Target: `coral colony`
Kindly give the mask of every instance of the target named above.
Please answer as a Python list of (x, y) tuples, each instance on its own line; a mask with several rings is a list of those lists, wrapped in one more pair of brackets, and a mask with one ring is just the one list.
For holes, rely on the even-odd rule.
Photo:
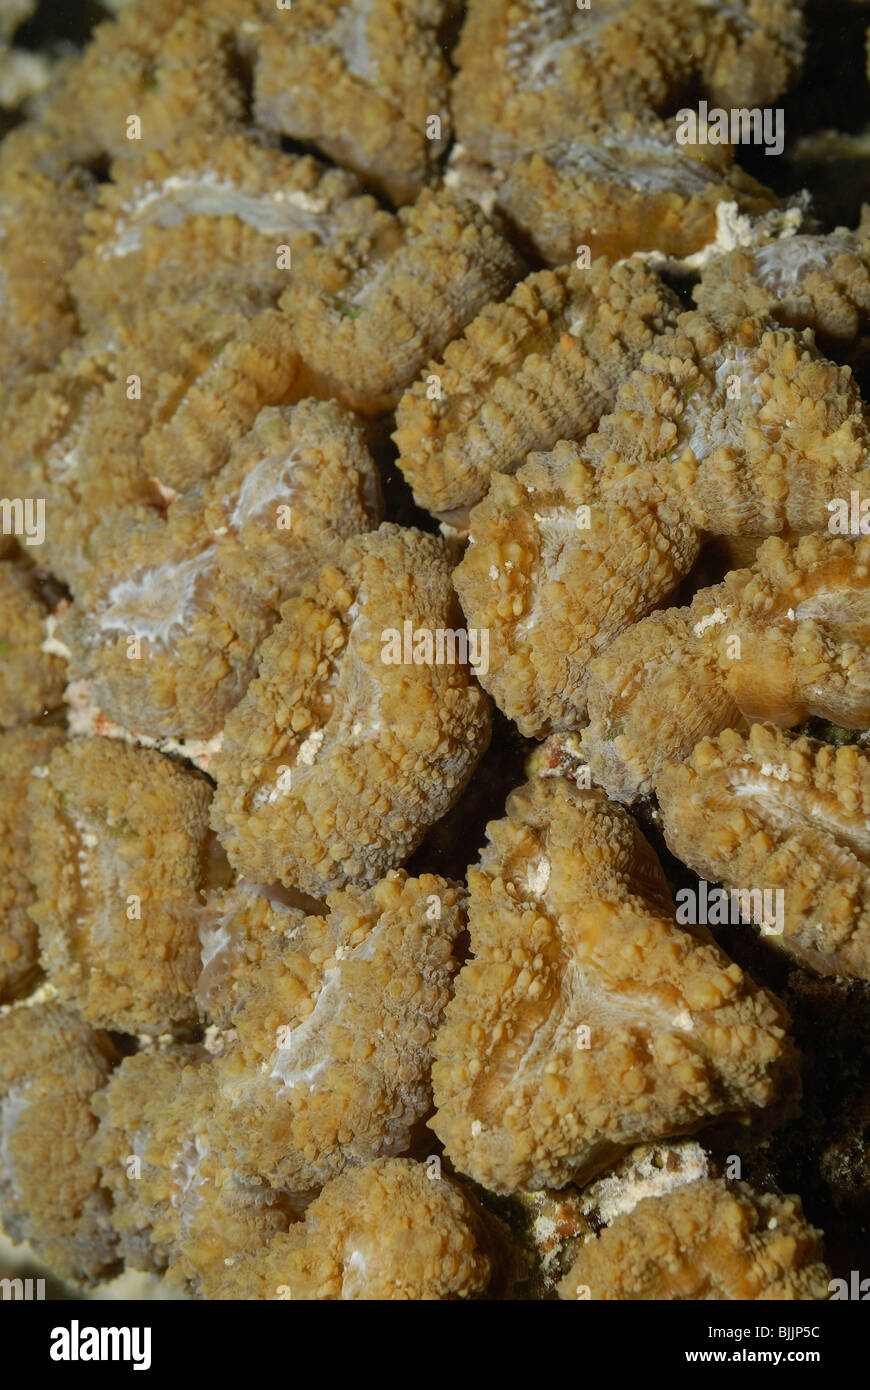
[[(2, 277), (0, 517), (0, 1221), (40, 1264), (1, 1281), (3, 1297), (43, 1297), (49, 1271), (79, 1296), (134, 1271), (139, 1291), (210, 1300), (432, 1299), (765, 1300), (866, 1297), (853, 1241), (866, 1218), (870, 1067), (870, 377), (870, 208), (840, 226), (793, 173), (792, 101), (825, 10), (812, 0), (550, 0), (293, 0), (120, 0), (79, 46), (22, 68), (13, 33), (36, 6), (25, 0), (0, 25)], [(78, 1322), (56, 1331), (53, 1360), (98, 1358), (101, 1331)], [(118, 1354), (144, 1369), (152, 1354), (136, 1326)]]

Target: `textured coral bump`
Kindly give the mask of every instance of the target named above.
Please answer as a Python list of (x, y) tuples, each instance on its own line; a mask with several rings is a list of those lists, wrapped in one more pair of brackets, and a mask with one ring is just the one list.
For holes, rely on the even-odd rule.
[(469, 871), (469, 922), (472, 956), (462, 971), (435, 1048), (435, 1129), (458, 1168), (496, 1191), (563, 1185), (572, 1179), (587, 1178), (639, 1139), (690, 1131), (719, 1115), (744, 1116), (771, 1104), (794, 1084), (796, 1058), (787, 1036), (788, 1014), (773, 996), (757, 987), (703, 932), (693, 936), (675, 925), (663, 874), (652, 851), (623, 810), (596, 791), (582, 792), (564, 778), (535, 780), (511, 796), (507, 818), (489, 826), (490, 841), (479, 866)]

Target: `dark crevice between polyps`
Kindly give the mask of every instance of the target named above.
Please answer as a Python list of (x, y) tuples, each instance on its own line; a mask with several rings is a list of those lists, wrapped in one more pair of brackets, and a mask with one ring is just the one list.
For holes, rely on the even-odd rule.
[(486, 842), (486, 826), (489, 821), (503, 817), (508, 794), (526, 781), (525, 764), (527, 756), (537, 745), (534, 740), (523, 739), (513, 723), (494, 707), (492, 736), (489, 748), (480, 761), (458, 803), (434, 824), (405, 866), (410, 875), (432, 873), (463, 881), (468, 866), (474, 863)]
[(89, 41), (96, 26), (113, 18), (112, 12), (93, 0), (39, 0), (35, 13), (16, 30), (12, 47), (37, 52), (62, 50), (71, 46), (77, 49), (83, 48)]

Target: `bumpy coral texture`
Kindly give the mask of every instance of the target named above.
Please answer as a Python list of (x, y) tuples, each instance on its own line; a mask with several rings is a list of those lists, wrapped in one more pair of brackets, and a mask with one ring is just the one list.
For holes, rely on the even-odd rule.
[[(100, 337), (84, 338), (67, 347), (51, 369), (25, 379), (5, 392), (3, 402), (5, 446), (0, 475), (6, 494), (46, 498), (47, 526), (39, 560), (61, 579), (71, 583), (93, 556), (91, 533), (82, 535), (82, 516), (92, 519), (92, 530), (99, 533), (101, 520), (114, 518), (122, 508), (158, 502), (158, 495), (140, 469), (137, 449), (148, 424), (141, 404), (125, 400), (122, 374), (126, 345), (122, 339), (108, 346)], [(142, 322), (141, 312), (131, 324), (134, 337)], [(129, 373), (136, 369), (129, 358)], [(136, 365), (142, 371), (142, 356)]]
[[(25, 129), (30, 141), (3, 142), (11, 198), (42, 199), (25, 220), (39, 252), (39, 282), (30, 293), (27, 255), (11, 231), (9, 295), (27, 296), (36, 334), (53, 317), (45, 308), (40, 319), (29, 298), (50, 296), (51, 255), (40, 246), (37, 212), (57, 227), (56, 203), (72, 216), (74, 201), (53, 182), (30, 177), (32, 165), (84, 179), (80, 162), (113, 156), (108, 183), (86, 181), (90, 190), (63, 244), (52, 352), (35, 345), (26, 363), (36, 371), (7, 379), (12, 389), (3, 405), (8, 444), (0, 470), (5, 490), (46, 496), (52, 520), (44, 554), (53, 570), (73, 585), (112, 529), (112, 517), (125, 507), (161, 505), (153, 480), (180, 491), (218, 470), (262, 407), (287, 404), (305, 394), (295, 342), (287, 317), (273, 306), (295, 276), (305, 277), (306, 255), (340, 233), (346, 241), (364, 233), (377, 209), (371, 196), (360, 196), (353, 175), (263, 146), (262, 138), (225, 117), (212, 125), (195, 120), (195, 102), (164, 140), (153, 143), (154, 127), (143, 114), (143, 138), (105, 148), (95, 132), (82, 133), (78, 113), (67, 110), (61, 94), (41, 111), (41, 124)], [(130, 83), (123, 102), (130, 101), (140, 61), (146, 86), (158, 50), (181, 61), (196, 15), (182, 15), (177, 41), (151, 32), (154, 50), (133, 55), (119, 23), (116, 58)], [(86, 87), (101, 61), (99, 39), (75, 71)], [(206, 46), (222, 51), (204, 16)], [(204, 78), (187, 52), (193, 87)], [(81, 515), (93, 521), (83, 541)], [(15, 340), (24, 349), (24, 329)]]
[[(253, 426), (261, 408), (299, 399), (299, 361), (285, 316), (270, 308), (252, 314), (215, 298), (174, 304), (138, 302), (117, 316), (109, 339), (96, 330), (66, 349), (55, 367), (13, 389), (5, 403), (4, 422), (9, 438), (0, 475), (8, 492), (46, 498), (46, 537), (40, 559), (75, 589), (110, 541), (121, 517), (145, 521), (172, 496), (215, 474), (229, 459), (233, 447)], [(87, 534), (82, 535), (82, 516), (91, 522)]]
[(208, 738), (220, 729), (226, 715), (244, 693), (254, 673), (258, 646), (277, 621), (280, 604), (310, 581), (344, 539), (377, 524), (381, 510), (378, 477), (358, 422), (337, 403), (306, 400), (294, 406), (261, 410), (252, 429), (234, 447), (226, 464), (208, 484), (170, 506), (166, 520), (156, 515), (145, 526), (137, 515), (116, 527), (103, 560), (91, 569), (59, 634), (72, 650), (72, 676), (90, 678), (95, 699), (106, 716), (143, 734)]
[[(241, 125), (246, 100), (233, 54), (233, 24), (216, 15), (219, 5), (193, 9), (183, 0), (157, 0), (152, 5), (131, 4), (117, 21), (101, 26), (81, 60), (62, 64), (31, 121), (5, 138), (0, 156), (0, 181), (11, 216), (4, 223), (0, 255), (5, 269), (4, 296), (11, 333), (3, 338), (3, 366), (15, 372), (49, 366), (76, 331), (76, 316), (67, 276), (76, 259), (88, 209), (95, 204), (99, 188), (97, 175), (109, 160), (139, 154), (144, 147), (161, 148), (171, 144), (183, 127), (190, 135)], [(128, 118), (134, 112), (142, 122), (138, 138), (131, 138)]]
[[(189, 300), (217, 293), (228, 303), (268, 306), (287, 287), (288, 279), (302, 272), (307, 252), (330, 241), (337, 232), (360, 231), (377, 207), (372, 196), (361, 196), (358, 182), (348, 171), (326, 168), (311, 156), (290, 155), (263, 145), (246, 132), (182, 133), (167, 145), (119, 158), (112, 164), (111, 181), (101, 185), (96, 207), (88, 212), (78, 260), (68, 276), (83, 328), (100, 328), (106, 314), (146, 295), (168, 305), (169, 298)], [(290, 265), (278, 252), (283, 246), (290, 249)], [(244, 282), (239, 282), (238, 265), (245, 264)]]
[(870, 543), (813, 535), (791, 544), (777, 537), (763, 542), (751, 567), (730, 572), (722, 584), (698, 591), (689, 607), (655, 612), (626, 630), (590, 665), (587, 692), (589, 722), (580, 739), (595, 781), (620, 801), (652, 791), (661, 763), (686, 758), (703, 736), (714, 736), (727, 728), (745, 729), (755, 719), (790, 727), (814, 715), (855, 730), (870, 724), (870, 666), (867, 649), (870, 632)]
[(216, 1149), (210, 1133), (210, 1118), (214, 1100), (214, 1066), (196, 1048), (175, 1046), (164, 1051), (148, 1050), (125, 1059), (91, 1104), (100, 1124), (86, 1151), (90, 1159), (100, 1165), (102, 1186), (112, 1196), (112, 1224), (118, 1236), (119, 1251), (130, 1267), (168, 1274), (169, 1281), (195, 1293), (214, 1270), (221, 1272), (241, 1248), (249, 1253), (265, 1247), (273, 1235), (288, 1228), (290, 1217), (282, 1194), (254, 1181), (242, 1183)]
[(25, 727), (17, 730), (0, 731), (0, 854), (0, 1004), (27, 990), (35, 975), (39, 956), (37, 930), (27, 911), (36, 897), (27, 872), (29, 860), (31, 827), (28, 812), (28, 788), (31, 777), (43, 775), (52, 751), (65, 740), (63, 731), (56, 728)]
[[(369, 890), (352, 889), (328, 895), (328, 915), (304, 918), (301, 913), (271, 908), (260, 931), (272, 929), (261, 959), (236, 971), (235, 1005), (228, 1020), (237, 1037), (215, 1064), (220, 1092), (215, 1119), (224, 1149), (242, 1174), (262, 1174), (275, 1184), (298, 1190), (313, 1188), (351, 1165), (406, 1152), (415, 1126), (431, 1107), (431, 1043), (449, 997), (451, 978), (456, 966), (451, 947), (463, 924), (457, 887), (431, 874), (415, 879), (396, 871)], [(213, 956), (208, 967), (213, 971), (220, 961)]]
[(812, 327), (822, 339), (842, 344), (851, 342), (870, 316), (870, 247), (866, 238), (843, 227), (828, 235), (800, 234), (775, 241), (754, 250), (737, 249), (725, 256), (712, 258), (693, 294), (699, 309), (721, 321), (737, 322), (741, 316), (752, 314), (772, 318), (782, 324), (797, 328)]
[(327, 1184), (306, 1212), (304, 1222), (273, 1239), (265, 1255), (243, 1255), (233, 1267), (206, 1285), (209, 1297), (235, 1299), (418, 1301), (484, 1298), (494, 1276), (493, 1242), (481, 1217), (457, 1183), (423, 1164), (400, 1158), (388, 1158), (351, 1170)]
[(105, 1083), (116, 1055), (108, 1035), (91, 1030), (76, 1016), (53, 1003), (34, 1007), (18, 1006), (0, 1019), (0, 1213), (6, 1233), (15, 1241), (28, 1240), (35, 1254), (61, 1276), (86, 1284), (106, 1275), (116, 1261), (108, 1201), (99, 1188), (99, 1169), (84, 1149), (97, 1124), (88, 1106), (92, 1095)]
[(368, 416), (390, 410), (430, 356), (439, 352), (490, 302), (506, 295), (524, 269), (518, 254), (473, 204), (448, 192), (425, 190), (414, 205), (394, 215), (380, 210), (372, 215), (361, 233), (336, 236), (331, 245), (309, 254), (304, 271), (280, 299), (307, 367), (315, 373), (321, 390)]
[(194, 912), (199, 903), (198, 890), (207, 884), (210, 787), (206, 778), (153, 751), (99, 738), (73, 740), (53, 753), (45, 776), (31, 779), (32, 851), (28, 870), (38, 894), (30, 912), (39, 927), (44, 963), (63, 999), (76, 1006), (89, 1022), (132, 1032), (165, 1028), (196, 1013), (191, 996), (199, 970), (199, 945)]
[[(173, 380), (171, 405), (155, 416), (142, 443), (142, 460), (146, 472), (172, 489), (181, 491), (214, 474), (229, 458), (234, 444), (253, 426), (262, 407), (287, 404), (300, 397), (299, 364), (294, 337), (285, 316), (270, 307), (234, 324), (217, 341), (181, 391)], [(174, 325), (171, 319), (166, 326), (171, 330)]]
[(618, 801), (628, 802), (653, 791), (658, 770), (666, 759), (686, 757), (701, 737), (745, 724), (744, 716), (731, 695), (723, 673), (724, 655), (734, 634), (724, 609), (718, 610), (709, 590), (702, 590), (689, 608), (672, 608), (652, 613), (627, 629), (589, 666), (587, 693), (588, 724), (580, 733), (580, 745), (594, 781)]
[(870, 426), (851, 371), (829, 362), (791, 330), (767, 331), (762, 321), (748, 320), (728, 334), (698, 312), (681, 315), (677, 327), (659, 335), (617, 394), (615, 408), (580, 446), (561, 442), (549, 457), (533, 456), (514, 479), (494, 474), (487, 497), (470, 513), (470, 548), (456, 572), (456, 585), (469, 625), (493, 628), (493, 658), (484, 685), (525, 734), (576, 727), (583, 715), (589, 664), (621, 630), (669, 597), (695, 560), (702, 533), (739, 538), (828, 529), (831, 501), (868, 485)]
[(596, 1239), (588, 1241), (558, 1290), (562, 1299), (623, 1300), (826, 1300), (830, 1273), (824, 1261), (820, 1233), (805, 1220), (799, 1199), (755, 1192), (744, 1183), (734, 1184), (707, 1178), (640, 1202), (631, 1212), (620, 1215)]
[(44, 621), (47, 611), (35, 592), (26, 570), (11, 562), (0, 561), (0, 727), (16, 726), (60, 705), (64, 682), (64, 663), (55, 655), (43, 652), (41, 648), (46, 636)]
[[(160, 149), (170, 145), (180, 131), (208, 134), (225, 128), (242, 128), (247, 122), (248, 93), (237, 33), (245, 0), (210, 0), (194, 7), (185, 0), (154, 0), (150, 4), (127, 3), (115, 21), (99, 25), (81, 58), (68, 66), (39, 108), (37, 129), (46, 150), (54, 152), (59, 146), (70, 160), (82, 165), (103, 167), (107, 160), (136, 156), (144, 149)], [(127, 117), (133, 112), (140, 117), (139, 135), (131, 135)]]
[[(254, 108), (256, 118), (266, 127), (301, 140), (312, 141), (330, 157), (365, 176), (397, 203), (412, 201), (437, 170), (437, 160), (450, 141), (450, 120), (448, 103), (449, 71), (439, 43), (439, 28), (451, 6), (448, 0), (350, 0), (298, 0), (291, 11), (277, 12), (270, 0), (260, 0), (257, 8), (264, 21), (255, 35)], [(440, 129), (426, 129), (432, 115), (439, 119)]]
[(437, 1112), (431, 1124), (457, 1168), (497, 1192), (557, 1186), (590, 1177), (634, 1143), (695, 1130), (721, 1116), (743, 1118), (786, 1097), (794, 1085), (795, 1059), (784, 1008), (775, 997), (760, 989), (701, 931), (686, 932), (675, 925), (667, 884), (654, 853), (625, 812), (596, 790), (583, 792), (561, 777), (539, 778), (510, 796), (505, 819), (489, 824), (490, 843), (468, 877), (471, 959), (460, 972), (444, 1025), (436, 1039), (433, 1079)]
[(551, 266), (574, 259), (580, 243), (588, 246), (593, 255), (630, 256), (639, 251), (656, 250), (669, 257), (682, 258), (702, 249), (714, 240), (717, 230), (717, 209), (722, 202), (734, 203), (741, 213), (760, 214), (775, 205), (774, 195), (735, 165), (732, 147), (678, 145), (674, 123), (624, 115), (614, 122), (583, 130), (516, 160), (498, 191), (498, 204), (530, 240), (544, 260)]
[(803, 57), (801, 6), (791, 0), (738, 0), (723, 6), (708, 0), (691, 0), (677, 7), (665, 0), (598, 0), (587, 10), (579, 10), (573, 0), (519, 0), (471, 0), (456, 55), (459, 70), (453, 86), (453, 113), (458, 136), (478, 159), (508, 166), (517, 158), (556, 139), (573, 137), (591, 123), (611, 119), (627, 111), (641, 115), (673, 109), (686, 90), (700, 86), (713, 104), (728, 108), (769, 104), (785, 87)]
[(515, 476), (495, 474), (486, 498), (471, 511), (469, 547), (453, 577), (468, 625), (490, 631), (490, 665), (480, 679), (500, 707), (526, 735), (541, 736), (552, 731), (576, 727), (585, 712), (585, 694), (590, 660), (641, 614), (667, 599), (691, 568), (700, 549), (698, 533), (666, 499), (661, 505), (630, 492), (624, 504), (607, 496), (579, 446), (562, 441), (550, 454), (533, 454)]
[(867, 487), (870, 432), (865, 406), (851, 371), (822, 357), (808, 335), (785, 329), (771, 330), (764, 320), (745, 319), (732, 330), (695, 311), (681, 316), (675, 329), (661, 335), (642, 359), (641, 368), (621, 387), (614, 412), (586, 442), (589, 460), (601, 472), (602, 486), (620, 496), (633, 490), (654, 503), (664, 496), (700, 529), (719, 536), (754, 536), (828, 530), (830, 498), (849, 496), (849, 489)]
[[(1, 496), (46, 498), (45, 545), (0, 549), (0, 1216), (58, 1275), (86, 1284), (129, 1264), (194, 1297), (273, 1299), (503, 1298), (515, 1258), (466, 1179), (524, 1198), (496, 1209), (531, 1214), (551, 1293), (591, 1225), (578, 1187), (633, 1145), (725, 1121), (761, 1130), (789, 1114), (799, 1082), (786, 1009), (730, 962), (702, 928), (679, 929), (657, 859), (623, 810), (585, 786), (581, 758), (621, 798), (660, 788), (663, 826), (685, 865), (729, 886), (785, 890), (785, 950), (815, 970), (867, 977), (868, 754), (747, 726), (752, 719), (868, 724), (866, 548), (827, 535), (830, 498), (870, 494), (870, 421), (851, 372), (820, 354), (846, 350), (861, 376), (870, 296), (867, 226), (769, 239), (794, 218), (722, 148), (678, 146), (673, 116), (680, 104), (773, 105), (803, 59), (801, 0), (592, 0), (350, 0), (103, 0), (114, 13), (0, 140)], [(709, 1181), (643, 1204), (584, 1244), (562, 1296), (576, 1297), (593, 1262), (593, 1297), (824, 1297), (828, 1270), (796, 1203)], [(464, 967), (466, 886), (401, 866), (435, 826), (423, 863), (436, 863), (491, 731), (488, 689), (517, 727), (495, 749), (554, 732), (470, 875), (472, 957)], [(395, 410), (399, 467), (424, 508), (473, 540), (454, 575), (458, 546), (381, 520), (377, 455), (394, 515), (411, 516), (380, 425), (358, 421)], [(690, 314), (649, 266), (699, 251), (704, 273)], [(690, 600), (695, 562), (707, 537), (724, 537), (736, 571)], [(420, 651), (420, 639), (465, 636), (465, 624), (488, 641), (477, 670)], [(86, 687), (94, 728), (132, 741), (66, 736), (59, 705), (67, 676), (78, 730)], [(33, 0), (0, 0), (1, 41)], [(45, 967), (52, 1002), (21, 1001)], [(468, 806), (471, 829), (492, 764), (485, 764)], [(219, 786), (177, 760), (195, 751)], [(738, 250), (723, 256), (715, 232), (737, 233)], [(398, 665), (384, 660), (388, 631), (404, 650)], [(222, 754), (203, 743), (227, 723)]]
[(602, 258), (587, 270), (572, 265), (536, 273), (521, 282), (503, 304), (488, 304), (444, 354), (443, 361), (431, 361), (422, 376), (398, 403), (394, 439), (400, 451), (399, 464), (419, 504), (437, 513), (472, 505), (483, 496), (493, 472), (515, 472), (531, 449), (547, 449), (563, 438), (582, 438), (613, 405), (617, 386), (627, 377), (657, 333), (674, 323), (678, 304), (656, 276), (637, 264), (611, 265)]
[(323, 570), (318, 581), (283, 606), (280, 624), (260, 648), (259, 674), (227, 721), (223, 746), (211, 767), (218, 784), (212, 819), (232, 865), (253, 882), (280, 882), (316, 896), (348, 882), (370, 883), (409, 856), (429, 826), (456, 802), (489, 740), (489, 705), (466, 664), (458, 662), (385, 663), (385, 631), (457, 631), (463, 624), (450, 581), (449, 551), (444, 543), (413, 530), (386, 523), (376, 533), (348, 541), (336, 564)]
[(203, 1019), (220, 1030), (222, 1038), (226, 1039), (235, 1010), (245, 993), (250, 990), (253, 974), (267, 958), (282, 951), (282, 942), (274, 939), (292, 934), (302, 923), (305, 914), (326, 913), (326, 904), (278, 885), (265, 886), (238, 879), (232, 886), (210, 892), (197, 916), (201, 953), (201, 970), (196, 987), (198, 1009)]
[(67, 277), (76, 256), (78, 238), (84, 230), (84, 216), (96, 195), (96, 180), (83, 169), (75, 169), (58, 152), (47, 159), (42, 154), (39, 132), (27, 125), (7, 134), (0, 146), (0, 187), (6, 212), (0, 235), (0, 267), (6, 328), (0, 344), (0, 366), (7, 384), (50, 365), (59, 351), (74, 338), (76, 318)]
[(683, 764), (664, 764), (656, 784), (666, 839), (672, 850), (700, 875), (733, 889), (782, 891), (781, 935), (771, 931), (766, 939), (816, 970), (870, 979), (870, 753), (852, 744), (837, 748), (762, 725), (754, 725), (746, 736), (730, 729), (715, 739), (703, 739)]

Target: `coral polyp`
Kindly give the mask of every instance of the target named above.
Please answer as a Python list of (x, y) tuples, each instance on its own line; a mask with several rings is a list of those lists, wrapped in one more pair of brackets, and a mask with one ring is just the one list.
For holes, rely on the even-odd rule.
[(155, 512), (145, 525), (138, 516), (118, 522), (103, 561), (93, 566), (77, 600), (57, 631), (71, 649), (71, 674), (90, 679), (94, 697), (105, 715), (142, 734), (207, 738), (217, 733), (253, 678), (258, 647), (277, 622), (281, 604), (301, 589), (348, 537), (378, 524), (381, 506), (378, 477), (357, 421), (335, 404), (305, 400), (294, 406), (263, 409), (211, 482), (170, 505), (166, 518)]
[(394, 438), (400, 452), (399, 463), (420, 504), (439, 514), (469, 507), (483, 497), (494, 472), (514, 472), (531, 449), (545, 449), (565, 438), (579, 438), (591, 431), (614, 402), (617, 387), (627, 377), (657, 333), (673, 322), (678, 304), (658, 279), (637, 265), (612, 266), (602, 259), (586, 272), (570, 266), (536, 273), (522, 281), (502, 305), (489, 305), (449, 347), (442, 362), (430, 361), (425, 375), (399, 400)]
[(709, 0), (693, 0), (677, 8), (661, 0), (604, 0), (584, 10), (570, 0), (544, 5), (534, 0), (472, 0), (456, 55), (459, 66), (452, 97), (458, 137), (482, 160), (508, 167), (522, 154), (553, 139), (625, 112), (641, 115), (671, 110), (694, 81), (715, 103), (728, 107), (769, 103), (783, 89), (802, 59), (803, 45), (801, 4), (770, 0), (714, 6)]
[(676, 259), (691, 256), (716, 241), (718, 208), (726, 202), (744, 214), (760, 215), (776, 204), (773, 194), (738, 167), (730, 146), (683, 146), (677, 143), (675, 125), (652, 118), (623, 117), (614, 122), (602, 122), (552, 145), (523, 155), (512, 163), (498, 191), (498, 205), (525, 234), (548, 264), (556, 265), (575, 259), (579, 244), (594, 253), (618, 258), (649, 249)]
[(472, 204), (447, 192), (423, 191), (416, 203), (394, 215), (378, 210), (360, 230), (337, 236), (330, 245), (310, 253), (303, 274), (280, 299), (303, 359), (322, 389), (364, 415), (379, 415), (391, 409), (430, 356), (437, 353), (466, 326), (489, 301), (504, 298), (522, 272), (523, 260)]
[(766, 929), (769, 942), (819, 970), (870, 979), (870, 928), (867, 905), (870, 840), (867, 818), (870, 807), (870, 753), (853, 745), (835, 749), (807, 737), (799, 737), (762, 725), (754, 725), (745, 736), (730, 729), (715, 739), (703, 739), (684, 763), (664, 765), (656, 782), (667, 843), (700, 874), (731, 887), (750, 886), (780, 895), (782, 910)]
[(589, 724), (581, 733), (581, 747), (596, 781), (620, 801), (653, 791), (661, 765), (687, 758), (697, 741), (729, 729), (747, 729), (753, 720), (765, 720), (786, 727), (799, 725), (814, 716), (857, 731), (870, 724), (870, 668), (867, 655), (870, 544), (814, 534), (792, 544), (776, 537), (763, 542), (750, 569), (731, 571), (720, 585), (697, 591), (690, 606), (653, 613), (623, 632), (590, 664), (587, 692)]
[(384, 633), (455, 631), (462, 625), (451, 583), (447, 545), (422, 533), (385, 523), (375, 533), (347, 542), (335, 563), (281, 609), (281, 621), (262, 645), (258, 675), (226, 723), (223, 747), (212, 768), (218, 784), (212, 822), (234, 867), (254, 882), (280, 882), (316, 896), (347, 883), (369, 884), (409, 855), (432, 824), (458, 799), (489, 740), (491, 711), (468, 663), (437, 661), (437, 648), (393, 661)]
[(788, 1019), (779, 1001), (753, 983), (703, 932), (689, 934), (675, 925), (667, 885), (654, 853), (626, 814), (597, 791), (583, 792), (559, 777), (538, 779), (510, 796), (507, 818), (489, 825), (490, 840), (478, 866), (469, 871), (469, 921), (472, 957), (462, 970), (435, 1047), (433, 1127), (457, 1167), (496, 1192), (563, 1186), (573, 1179), (585, 1180), (618, 1157), (626, 1145), (698, 1128), (718, 1115), (743, 1117), (788, 1099), (795, 1085), (796, 1059), (787, 1036)]
[(383, 1159), (353, 1170), (325, 1185), (300, 1222), (286, 1233), (276, 1235), (262, 1254), (248, 1252), (228, 1270), (218, 1271), (208, 1285), (209, 1296), (221, 1299), (354, 1300), (445, 1300), (486, 1298), (504, 1287), (504, 1240), (498, 1227), (488, 1222), (458, 1183), (445, 1176), (434, 1180), (428, 1166), (408, 1159)]
[(855, 338), (870, 313), (870, 248), (866, 234), (842, 228), (826, 236), (804, 233), (782, 238), (754, 250), (737, 250), (709, 262), (693, 295), (701, 311), (734, 321), (745, 315), (761, 315), (796, 328), (812, 327), (824, 341), (848, 342)]
[(212, 790), (205, 778), (150, 750), (77, 738), (55, 749), (42, 774), (30, 783), (33, 848), (28, 870), (37, 892), (31, 915), (39, 927), (43, 959), (60, 996), (79, 1008), (87, 1021), (128, 1031), (161, 1030), (196, 1014), (190, 995), (199, 972), (199, 945), (195, 915), (200, 889), (209, 887), (208, 813)]
[(579, 446), (561, 441), (550, 454), (531, 454), (516, 476), (495, 475), (486, 498), (471, 511), (470, 546), (455, 573), (455, 583), (469, 626), (489, 628), (493, 636), (491, 666), (481, 679), (500, 707), (525, 734), (538, 735), (575, 726), (582, 714), (590, 660), (638, 614), (666, 600), (691, 568), (699, 551), (699, 535), (674, 507), (633, 496), (610, 500)]
[(714, 1299), (743, 1300), (824, 1299), (828, 1292), (830, 1272), (824, 1262), (819, 1232), (805, 1220), (798, 1200), (754, 1193), (743, 1184), (730, 1187), (723, 1181), (703, 1179), (662, 1195), (644, 1199), (586, 1245), (558, 1289), (561, 1299), (625, 1300)]
[[(262, 954), (248, 965), (242, 959), (233, 970), (233, 1001), (223, 1024), (237, 1035), (214, 1065), (218, 1090), (214, 1120), (222, 1149), (233, 1150), (235, 1133), (251, 1135), (234, 1160), (234, 1170), (250, 1178), (262, 1173), (275, 1185), (301, 1191), (312, 1189), (356, 1164), (407, 1151), (413, 1130), (431, 1107), (430, 1069), (432, 1044), (450, 994), (450, 982), (457, 965), (451, 949), (464, 924), (457, 886), (430, 874), (416, 880), (395, 872), (368, 890), (348, 889), (328, 895), (326, 914), (314, 917), (273, 906), (253, 934), (265, 939)], [(208, 962), (212, 975), (220, 966), (220, 952)], [(237, 938), (242, 924), (230, 923)], [(241, 904), (232, 916), (245, 914)]]

